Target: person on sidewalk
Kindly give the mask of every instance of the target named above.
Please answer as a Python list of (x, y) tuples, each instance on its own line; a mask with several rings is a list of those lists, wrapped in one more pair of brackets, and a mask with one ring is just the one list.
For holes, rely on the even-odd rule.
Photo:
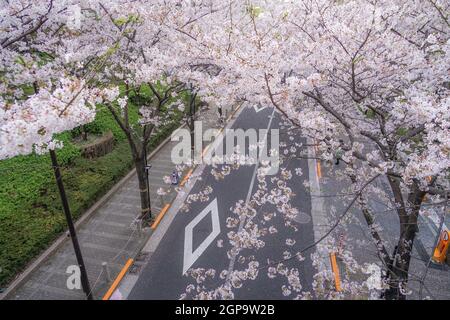
[(342, 158), (344, 152), (343, 151), (341, 147), (343, 144), (343, 140), (341, 139), (339, 139), (340, 146), (338, 148), (335, 153), (335, 156), (336, 160), (335, 165), (339, 165), (340, 161)]
[(172, 185), (178, 185), (179, 181), (179, 175), (178, 171), (174, 170), (171, 176), (171, 181)]
[(223, 111), (221, 106), (218, 107), (219, 119), (219, 123), (222, 125), (224, 122)]

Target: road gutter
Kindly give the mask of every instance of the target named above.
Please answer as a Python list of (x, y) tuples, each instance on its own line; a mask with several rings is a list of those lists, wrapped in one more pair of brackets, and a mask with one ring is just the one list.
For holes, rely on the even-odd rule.
[[(327, 227), (328, 226), (326, 214), (324, 208), (324, 201), (321, 196), (321, 192), (319, 176), (321, 176), (321, 172), (318, 172), (319, 164), (314, 146), (314, 142), (312, 138), (307, 138), (308, 150), (308, 158), (309, 178), (311, 202), (311, 216), (313, 224), (314, 238), (315, 243), (328, 232)], [(328, 253), (324, 245), (319, 243), (316, 248), (322, 262), (319, 266), (319, 272), (327, 272), (333, 269), (332, 268)]]

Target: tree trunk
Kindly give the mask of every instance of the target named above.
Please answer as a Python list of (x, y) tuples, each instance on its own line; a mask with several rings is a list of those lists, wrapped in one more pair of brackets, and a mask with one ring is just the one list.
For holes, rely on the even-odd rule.
[(88, 133), (85, 126), (83, 124), (82, 129), (82, 137), (84, 141), (87, 141), (88, 139)]
[(189, 118), (188, 125), (190, 130), (191, 138), (191, 145), (192, 155), (194, 154), (195, 142), (194, 143), (195, 129), (195, 119), (196, 109), (195, 100), (197, 95), (196, 93), (194, 94), (191, 93), (190, 103)]
[(190, 133), (191, 139), (191, 149), (192, 155), (193, 157), (195, 146), (195, 134), (194, 119), (191, 119), (191, 120), (189, 124)]
[(387, 300), (406, 300), (406, 287), (408, 280), (408, 276), (411, 257), (416, 231), (416, 226), (409, 226), (402, 232), (398, 242), (396, 250), (394, 251), (392, 264), (388, 273), (387, 288), (384, 293), (384, 298)]
[(417, 222), (420, 209), (425, 193), (419, 190), (418, 186), (414, 185), (414, 191), (409, 194), (407, 204), (412, 207), (402, 210), (398, 210), (400, 217), (406, 211), (407, 216), (400, 220), (400, 236), (396, 248), (392, 257), (392, 263), (387, 272), (387, 281), (388, 287), (384, 293), (384, 298), (387, 300), (406, 300), (406, 287), (408, 280), (408, 276), (414, 241), (418, 228)]
[(410, 197), (415, 201), (407, 203), (413, 203), (411, 211), (409, 211), (409, 218), (405, 223), (400, 223), (400, 236), (398, 240), (397, 246), (392, 257), (392, 264), (387, 272), (387, 283), (389, 287), (385, 291), (384, 296), (386, 300), (406, 300), (406, 287), (408, 280), (409, 267), (411, 260), (411, 255), (413, 248), (415, 236), (418, 231), (417, 220), (422, 201), (423, 193), (416, 193)]
[(139, 182), (139, 186), (141, 205), (141, 212), (140, 217), (144, 223), (151, 220), (151, 207), (148, 187), (149, 185), (148, 180), (147, 182), (148, 177), (145, 166), (145, 160), (143, 157), (135, 158), (135, 165), (137, 176)]

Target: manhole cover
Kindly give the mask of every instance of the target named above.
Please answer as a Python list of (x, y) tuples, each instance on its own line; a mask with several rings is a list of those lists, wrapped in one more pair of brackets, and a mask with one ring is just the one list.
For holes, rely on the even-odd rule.
[(292, 220), (300, 224), (306, 224), (310, 222), (311, 221), (311, 217), (308, 215), (304, 213), (297, 213), (295, 217)]

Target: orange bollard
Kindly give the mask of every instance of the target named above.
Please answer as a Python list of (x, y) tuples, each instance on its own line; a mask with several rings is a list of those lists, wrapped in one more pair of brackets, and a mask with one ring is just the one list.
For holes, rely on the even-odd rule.
[(447, 254), (447, 253), (450, 243), (449, 239), (450, 231), (446, 230), (444, 230), (441, 234), (439, 241), (434, 251), (433, 256), (432, 258), (434, 262), (439, 263), (441, 264), (445, 262)]

